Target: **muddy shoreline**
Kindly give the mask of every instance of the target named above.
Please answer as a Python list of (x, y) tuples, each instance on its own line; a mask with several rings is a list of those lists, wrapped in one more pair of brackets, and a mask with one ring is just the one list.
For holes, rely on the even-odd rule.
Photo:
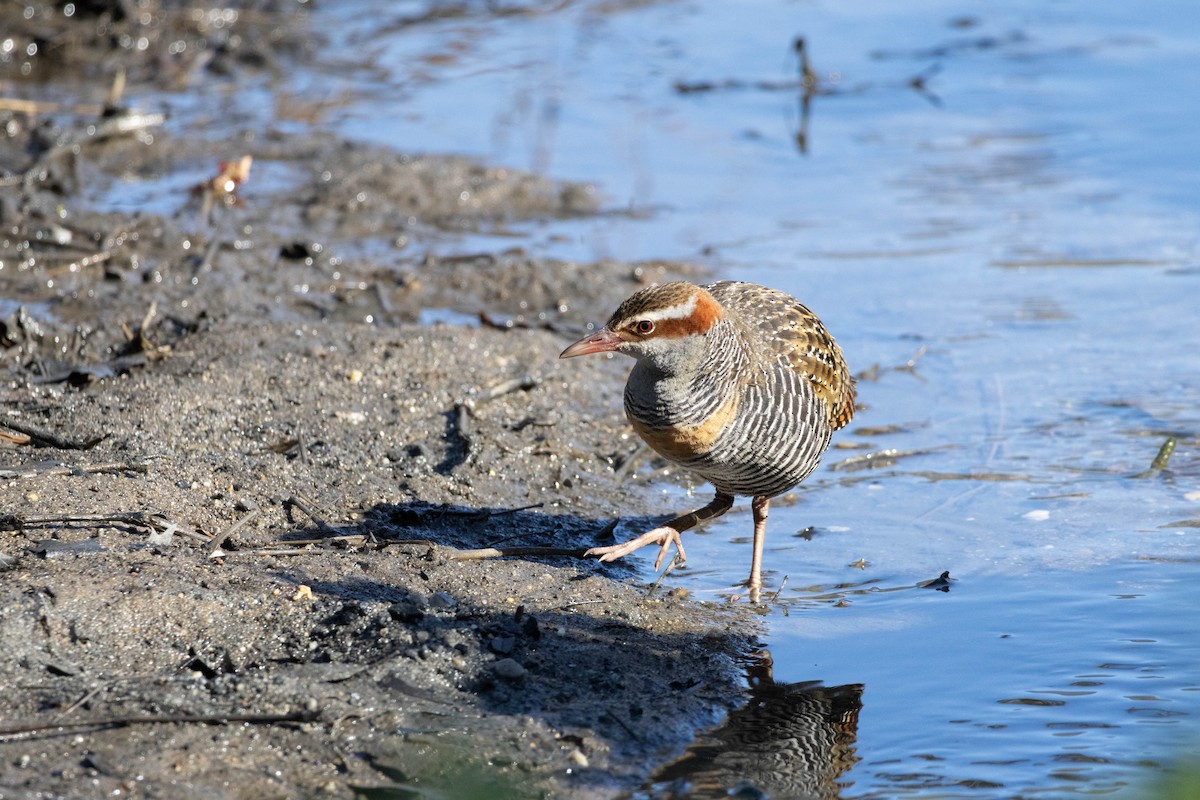
[[(0, 154), (5, 195), (0, 206), (0, 587), (0, 686), (0, 794), (6, 797), (355, 797), (372, 787), (439, 786), (517, 797), (607, 797), (633, 788), (746, 697), (742, 658), (753, 647), (757, 618), (743, 604), (719, 605), (649, 589), (633, 564), (605, 566), (567, 555), (458, 560), (457, 552), (486, 547), (583, 549), (664, 513), (651, 488), (659, 466), (641, 454), (620, 413), (621, 362), (559, 363), (555, 356), (569, 339), (644, 282), (699, 274), (689, 264), (566, 263), (516, 249), (448, 256), (437, 245), (458, 232), (496, 232), (515, 222), (608, 213), (594, 188), (447, 155), (406, 153), (342, 140), (324, 131), (238, 130), (232, 137), (180, 126), (137, 103), (138, 93), (205, 92), (212, 84), (294, 64), (317, 41), (292, 8), (192, 15), (154, 4), (85, 4), (70, 19), (46, 3), (11, 29), (19, 57), (0, 64), (8, 95)], [(100, 202), (115, 185), (179, 174), (178, 190), (153, 208), (117, 213)], [(251, 157), (249, 177), (229, 184), (225, 161)], [(189, 42), (195, 63), (170, 55), (178, 41)], [(419, 325), (430, 311), (463, 324)], [(145, 49), (123, 46), (132, 33), (148, 41)]]
[[(87, 791), (145, 796), (353, 796), (351, 787), (394, 784), (375, 765), (435, 784), (458, 771), (524, 796), (606, 796), (632, 786), (742, 698), (738, 655), (750, 645), (754, 627), (745, 608), (702, 604), (670, 593), (649, 595), (630, 567), (604, 568), (589, 560), (558, 557), (454, 561), (457, 551), (494, 545), (583, 547), (612, 535), (611, 524), (633, 508), (649, 508), (643, 489), (616, 480), (595, 453), (619, 433), (611, 411), (602, 425), (572, 425), (577, 403), (601, 413), (612, 397), (563, 392), (574, 380), (544, 354), (559, 341), (550, 333), (406, 327), (392, 330), (324, 324), (299, 328), (229, 328), (191, 337), (185, 351), (129, 375), (78, 388), (6, 390), (5, 400), (43, 428), (106, 439), (87, 451), (8, 449), (0, 492), (6, 513), (3, 635), (6, 685), (20, 687), (7, 701), (4, 724), (45, 723), (38, 735), (4, 737), (5, 790), (68, 797)], [(464, 387), (496, 385), (534, 364), (541, 384), (475, 407), (468, 447), (443, 434), (448, 407)], [(242, 723), (154, 722), (113, 727), (101, 721), (175, 716), (220, 719), (227, 715)], [(591, 385), (610, 383), (613, 364), (599, 363), (586, 378)], [(263, 714), (290, 717), (289, 721), (255, 724)]]

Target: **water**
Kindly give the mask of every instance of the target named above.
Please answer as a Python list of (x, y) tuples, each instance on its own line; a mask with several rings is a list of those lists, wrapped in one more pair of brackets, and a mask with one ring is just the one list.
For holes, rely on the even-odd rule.
[(1200, 645), (1186, 609), (1194, 608), (1200, 593), (1186, 574), (1165, 572), (1160, 563), (1130, 561), (1079, 577), (1073, 573), (1045, 572), (1020, 576), (974, 574), (945, 595), (926, 590), (855, 598), (849, 608), (828, 610), (838, 617), (809, 626), (806, 614), (775, 626), (774, 653), (788, 653), (787, 671), (827, 676), (826, 683), (862, 682), (865, 689), (856, 750), (861, 760), (849, 774), (852, 797), (1099, 794), (1126, 785), (1139, 764), (1155, 761), (1187, 739), (1183, 732), (1194, 729), (1194, 714), (1200, 683), (1195, 674)]
[[(646, 218), (614, 217), (529, 232), (532, 251), (574, 259), (673, 257), (703, 261), (723, 276), (760, 281), (793, 292), (823, 316), (857, 371), (879, 366), (859, 387), (866, 408), (835, 441), (859, 448), (835, 450), (796, 496), (773, 504), (766, 558), (768, 590), (780, 589), (767, 618), (775, 681), (863, 684), (862, 705), (835, 791), (845, 798), (1067, 796), (1137, 792), (1149, 765), (1166, 763), (1200, 740), (1200, 633), (1193, 618), (1200, 601), (1200, 414), (1200, 159), (1193, 124), (1200, 116), (1200, 14), (1180, 0), (1136, 7), (1117, 3), (790, 3), (580, 4), (487, 20), (483, 15), (391, 30), (354, 3), (321, 9), (338, 46), (369, 51), (375, 80), (354, 85), (364, 100), (339, 122), (347, 132), (420, 150), (463, 152), (561, 177), (596, 181), (613, 207), (648, 211)], [(667, 578), (707, 598), (725, 595), (748, 569), (749, 511), (743, 506), (687, 540), (690, 565)], [(803, 121), (799, 88), (780, 88), (799, 74), (792, 40), (802, 35), (820, 84)], [(831, 468), (843, 459), (885, 449), (916, 452), (874, 469)], [(1168, 471), (1142, 475), (1169, 435), (1178, 443)], [(708, 499), (666, 487), (663, 511), (683, 510)], [(957, 580), (948, 593), (911, 587), (948, 570)], [(673, 86), (704, 81), (724, 88), (680, 94)]]
[[(314, 99), (351, 96), (329, 119), (345, 133), (413, 151), (457, 152), (599, 185), (611, 208), (645, 212), (527, 228), (532, 253), (585, 260), (665, 258), (701, 261), (723, 276), (763, 282), (794, 293), (822, 316), (859, 372), (862, 409), (817, 473), (790, 498), (773, 503), (766, 560), (768, 591), (778, 590), (767, 618), (775, 681), (863, 685), (861, 705), (833, 791), (844, 797), (989, 797), (1135, 794), (1148, 773), (1199, 743), (1200, 459), (1200, 138), (1200, 14), (1184, 0), (1151, 4), (1060, 2), (763, 2), (533, 4), (529, 13), (494, 16), (481, 10), (417, 25), (399, 24), (425, 4), (322, 3), (315, 25), (330, 36), (329, 53), (358, 67), (290, 77), (292, 90)], [(704, 597), (721, 598), (748, 571), (750, 514), (743, 506), (686, 540), (690, 563), (667, 579)], [(803, 36), (819, 82), (804, 115), (793, 41)], [(842, 460), (887, 448), (910, 453), (874, 469), (833, 468)], [(664, 512), (702, 505), (708, 494), (663, 487)], [(1164, 441), (1178, 442), (1168, 470), (1144, 474)], [(957, 579), (948, 593), (913, 587), (948, 570)], [(437, 246), (471, 252), (481, 243), (464, 239)], [(682, 94), (677, 82), (716, 87)], [(251, 87), (241, 103), (265, 105)]]

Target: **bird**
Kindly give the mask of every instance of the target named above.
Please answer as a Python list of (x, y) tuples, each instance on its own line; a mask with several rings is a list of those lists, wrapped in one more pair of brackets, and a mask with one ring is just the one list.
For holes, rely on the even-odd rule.
[(826, 687), (818, 681), (776, 682), (773, 675), (773, 659), (767, 650), (746, 655), (749, 698), (718, 727), (701, 734), (680, 758), (658, 769), (646, 782), (653, 798), (791, 798), (811, 800), (830, 800), (841, 797), (839, 778), (859, 760), (856, 751), (857, 728), (862, 707), (863, 683)]
[(565, 348), (560, 358), (615, 352), (635, 359), (624, 390), (624, 411), (634, 431), (661, 457), (694, 473), (715, 486), (713, 501), (621, 544), (591, 548), (584, 554), (609, 563), (647, 545), (659, 544), (656, 571), (674, 544), (680, 563), (687, 561), (680, 535), (704, 521), (725, 514), (738, 496), (750, 497), (754, 528), (750, 575), (746, 584), (752, 602), (758, 602), (762, 586), (762, 558), (770, 499), (794, 488), (816, 468), (835, 431), (844, 427), (855, 414), (856, 386), (840, 347), (818, 317), (795, 298), (783, 291), (743, 281), (722, 281), (700, 285), (682, 280), (642, 288), (622, 302), (603, 327)]

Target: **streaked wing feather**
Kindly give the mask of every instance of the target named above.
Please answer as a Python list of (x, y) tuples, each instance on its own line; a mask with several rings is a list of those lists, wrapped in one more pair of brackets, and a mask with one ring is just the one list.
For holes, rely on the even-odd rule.
[(840, 348), (816, 315), (793, 297), (781, 291), (749, 283), (723, 281), (704, 286), (722, 306), (737, 314), (749, 326), (748, 332), (761, 342), (760, 352), (773, 353), (781, 366), (800, 374), (814, 385), (818, 397), (824, 400), (828, 410), (830, 427), (834, 430), (844, 427), (854, 415), (856, 388)]

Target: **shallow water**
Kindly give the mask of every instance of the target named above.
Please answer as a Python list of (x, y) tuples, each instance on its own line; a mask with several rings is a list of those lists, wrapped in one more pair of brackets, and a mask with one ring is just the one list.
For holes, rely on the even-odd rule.
[[(860, 373), (861, 410), (823, 466), (791, 499), (773, 504), (766, 562), (775, 681), (865, 685), (838, 789), (842, 797), (997, 797), (1135, 792), (1147, 774), (1200, 741), (1200, 631), (1193, 620), (1200, 596), (1200, 351), (1200, 161), (1192, 124), (1200, 115), (1200, 15), (1180, 0), (1141, 7), (1073, 2), (970, 5), (934, 0), (899, 5), (869, 1), (837, 4), (585, 4), (498, 19), (458, 18), (410, 28), (382, 25), (351, 3), (320, 11), (345, 47), (370, 52), (374, 77), (353, 87), (362, 99), (340, 122), (351, 133), (417, 150), (464, 152), (598, 184), (612, 207), (646, 212), (526, 230), (531, 251), (573, 258), (679, 258), (703, 261), (724, 276), (761, 281), (795, 293), (823, 317)], [(689, 564), (666, 579), (710, 598), (727, 594), (748, 568), (749, 510), (743, 507), (687, 539)], [(818, 82), (804, 123), (793, 39), (804, 36)], [(664, 513), (706, 501), (706, 486), (691, 496), (664, 488)], [(1167, 469), (1144, 474), (1170, 435), (1178, 444)], [(845, 460), (886, 449), (903, 455), (865, 468)], [(948, 593), (913, 586), (947, 570), (956, 580)], [(712, 91), (677, 92), (675, 83), (712, 83)]]
[[(769, 637), (776, 681), (865, 686), (836, 791), (843, 797), (992, 797), (1132, 793), (1150, 771), (1200, 742), (1200, 581), (1200, 201), (1200, 157), (1193, 125), (1200, 116), (1200, 15), (1183, 0), (1144, 5), (1081, 2), (981, 4), (936, 1), (824, 3), (534, 3), (530, 12), (496, 16), (483, 10), (407, 26), (425, 4), (324, 3), (313, 12), (346, 72), (292, 75), (286, 87), (310, 100), (335, 100), (326, 116), (344, 132), (412, 151), (458, 152), (597, 184), (615, 213), (596, 219), (515, 226), (501, 241), (547, 257), (700, 260), (722, 276), (759, 281), (793, 292), (823, 317), (861, 377), (862, 409), (809, 482), (772, 506), (768, 542)], [(707, 598), (726, 596), (748, 568), (750, 516), (745, 505), (686, 540), (690, 563), (666, 579)], [(267, 87), (250, 88), (227, 100), (232, 122), (261, 112)], [(793, 41), (804, 36), (818, 83), (805, 105)], [(707, 501), (666, 486), (664, 513)], [(1159, 449), (1172, 435), (1178, 444), (1166, 470), (1148, 470)], [(452, 237), (442, 248), (471, 252), (498, 242)], [(945, 571), (956, 579), (947, 593), (914, 586)], [(846, 459), (892, 450), (867, 468)]]

